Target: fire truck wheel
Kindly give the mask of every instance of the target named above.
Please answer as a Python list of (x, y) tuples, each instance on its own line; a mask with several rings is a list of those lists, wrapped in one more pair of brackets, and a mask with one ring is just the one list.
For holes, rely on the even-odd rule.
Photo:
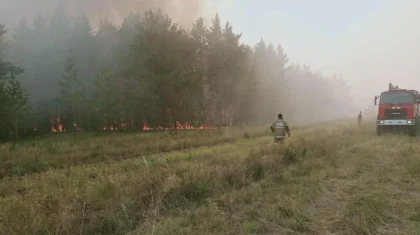
[(376, 127), (376, 132), (377, 136), (381, 136), (383, 131), (381, 127), (379, 126)]
[(411, 128), (410, 132), (410, 136), (417, 136), (418, 132), (418, 125), (416, 122), (415, 125)]

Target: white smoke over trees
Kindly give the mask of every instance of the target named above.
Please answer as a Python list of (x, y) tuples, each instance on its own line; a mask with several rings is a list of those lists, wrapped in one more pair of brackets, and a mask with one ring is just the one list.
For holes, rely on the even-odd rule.
[[(290, 123), (309, 122), (338, 118), (349, 114), (351, 104), (346, 83), (339, 79), (330, 79), (312, 70), (309, 66), (291, 63), (284, 47), (261, 40), (255, 47), (241, 43), (242, 34), (236, 32), (230, 22), (222, 22), (218, 15), (212, 17), (211, 23), (206, 25), (201, 17), (190, 28), (182, 27), (162, 11), (150, 11), (128, 14), (119, 26), (105, 18), (98, 23), (98, 29), (94, 34), (88, 15), (81, 15), (71, 20), (64, 4), (59, 4), (50, 17), (38, 16), (31, 20), (21, 20), (14, 32), (6, 58), (26, 71), (18, 78), (31, 95), (32, 103), (39, 115), (36, 130), (63, 130), (56, 125), (72, 128), (71, 120), (76, 119), (77, 127), (84, 130), (113, 129), (141, 129), (147, 124), (153, 127), (177, 127), (178, 123), (199, 126), (261, 125), (272, 121), (279, 112), (283, 112)], [(74, 111), (56, 101), (60, 96), (60, 86), (69, 49), (75, 62), (77, 73), (83, 87), (83, 100)]]
[(20, 18), (25, 17), (29, 20), (34, 19), (39, 13), (47, 18), (51, 17), (56, 7), (62, 2), (70, 19), (74, 19), (84, 12), (88, 16), (91, 23), (95, 28), (101, 21), (106, 18), (116, 24), (122, 23), (124, 18), (128, 16), (130, 12), (143, 12), (147, 10), (160, 9), (171, 17), (171, 19), (183, 26), (188, 27), (199, 17), (207, 18), (217, 13), (215, 7), (220, 0), (128, 0), (0, 0), (0, 22), (7, 25), (11, 28), (17, 26), (16, 23)]

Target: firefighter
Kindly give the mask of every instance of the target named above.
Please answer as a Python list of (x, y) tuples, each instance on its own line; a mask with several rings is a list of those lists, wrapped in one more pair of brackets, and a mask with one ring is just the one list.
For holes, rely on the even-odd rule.
[(289, 137), (290, 137), (291, 133), (287, 121), (284, 120), (282, 114), (278, 114), (278, 118), (270, 127), (271, 130), (274, 136), (274, 141), (277, 143), (283, 142), (285, 137), (286, 137), (286, 132)]
[(357, 117), (358, 125), (359, 126), (360, 126), (363, 119), (362, 111), (361, 110)]

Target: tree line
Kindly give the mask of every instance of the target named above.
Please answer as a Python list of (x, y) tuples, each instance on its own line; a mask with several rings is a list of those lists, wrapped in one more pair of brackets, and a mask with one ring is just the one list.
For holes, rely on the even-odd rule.
[(328, 78), (311, 70), (309, 66), (290, 63), (287, 54), (280, 45), (276, 46), (263, 40), (252, 47), (241, 42), (241, 34), (235, 32), (230, 22), (222, 23), (217, 14), (208, 27), (202, 18), (197, 19), (189, 30), (180, 26), (159, 10), (130, 14), (119, 26), (104, 18), (97, 30), (93, 30), (86, 15), (81, 15), (75, 22), (71, 22), (66, 15), (64, 5), (60, 4), (49, 21), (40, 15), (30, 23), (23, 18), (8, 41), (5, 36), (6, 29), (3, 25), (0, 29), (0, 85), (0, 111), (0, 135), (8, 138), (31, 131), (54, 131), (141, 130), (145, 128), (202, 128), (264, 124), (273, 120), (278, 112), (283, 112), (289, 121), (315, 121), (345, 115), (337, 111), (350, 99), (348, 85), (338, 77)]

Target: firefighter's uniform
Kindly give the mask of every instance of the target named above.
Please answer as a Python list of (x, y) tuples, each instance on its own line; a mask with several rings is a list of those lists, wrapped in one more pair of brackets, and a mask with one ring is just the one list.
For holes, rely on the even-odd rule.
[(290, 138), (290, 130), (287, 121), (286, 121), (283, 119), (277, 119), (270, 127), (270, 128), (273, 133), (275, 142), (283, 142), (286, 137), (286, 133)]
[(357, 117), (358, 124), (360, 127), (363, 118), (362, 113), (361, 111)]

